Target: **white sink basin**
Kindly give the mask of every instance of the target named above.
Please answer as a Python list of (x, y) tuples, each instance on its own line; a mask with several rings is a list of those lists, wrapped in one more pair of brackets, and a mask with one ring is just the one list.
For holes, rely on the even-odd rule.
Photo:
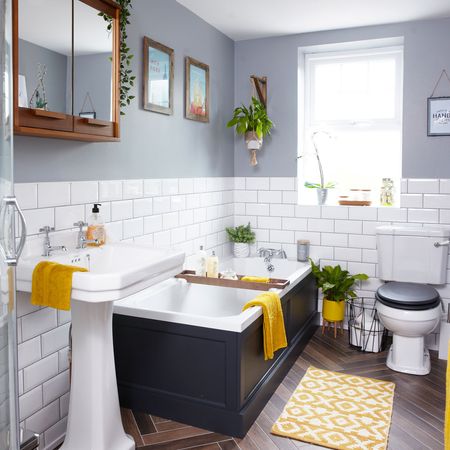
[(115, 243), (99, 247), (90, 247), (85, 249), (56, 253), (48, 258), (36, 255), (22, 258), (17, 268), (17, 289), (26, 292), (31, 292), (31, 283), (33, 270), (40, 261), (48, 260), (63, 264), (75, 265), (87, 268), (90, 272), (73, 273), (71, 303), (72, 335), (72, 378), (67, 431), (62, 450), (132, 450), (136, 448), (133, 439), (125, 434), (121, 420), (114, 361), (112, 329), (113, 301), (138, 292), (181, 271), (185, 253), (171, 250), (163, 250), (129, 244)]
[(47, 260), (65, 264), (74, 265), (87, 268), (89, 272), (77, 273), (73, 274), (72, 289), (72, 299), (76, 300), (92, 302), (114, 301), (137, 292), (143, 289), (170, 277), (180, 272), (184, 261), (184, 252), (139, 246), (129, 244), (115, 243), (99, 247), (89, 247), (85, 249), (70, 251), (66, 253), (58, 252), (47, 258), (35, 255), (22, 258), (17, 269), (17, 285), (19, 290), (26, 292), (31, 292), (31, 281), (34, 268), (41, 261)]

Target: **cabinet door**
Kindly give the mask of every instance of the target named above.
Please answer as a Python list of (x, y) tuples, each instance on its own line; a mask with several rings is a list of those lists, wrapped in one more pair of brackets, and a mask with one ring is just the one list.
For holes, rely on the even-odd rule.
[(18, 58), (16, 62), (17, 66), (18, 100), (18, 126), (23, 127), (41, 128), (53, 130), (68, 131), (73, 131), (72, 107), (72, 0), (16, 0), (15, 23), (18, 32), (17, 47)]
[[(117, 84), (115, 76), (116, 72), (115, 43), (117, 28), (115, 20), (116, 10), (104, 2), (93, 0), (74, 0), (74, 60), (73, 64), (74, 84), (73, 98), (74, 112), (74, 132), (105, 136), (116, 136), (118, 121), (116, 106), (117, 101), (116, 90)], [(106, 19), (100, 13), (106, 14), (112, 21)], [(110, 23), (112, 28), (107, 29)]]

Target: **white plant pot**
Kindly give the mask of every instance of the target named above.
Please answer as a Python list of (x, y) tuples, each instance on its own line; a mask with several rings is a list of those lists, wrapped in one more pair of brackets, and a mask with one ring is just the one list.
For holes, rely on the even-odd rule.
[(263, 141), (263, 139), (258, 137), (255, 131), (247, 131), (245, 134), (245, 140), (247, 148), (251, 153), (250, 165), (255, 166), (259, 163), (258, 162), (256, 156), (256, 152), (261, 149)]
[(238, 258), (242, 258), (247, 257), (250, 255), (250, 247), (248, 243), (234, 243), (234, 256)]

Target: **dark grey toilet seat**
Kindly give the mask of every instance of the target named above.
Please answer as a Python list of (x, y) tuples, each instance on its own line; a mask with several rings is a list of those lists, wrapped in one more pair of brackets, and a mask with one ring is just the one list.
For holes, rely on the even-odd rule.
[(375, 296), (380, 303), (393, 308), (405, 310), (425, 310), (432, 309), (440, 305), (441, 299), (437, 290), (428, 285), (415, 283), (399, 282), (388, 282), (378, 289)]

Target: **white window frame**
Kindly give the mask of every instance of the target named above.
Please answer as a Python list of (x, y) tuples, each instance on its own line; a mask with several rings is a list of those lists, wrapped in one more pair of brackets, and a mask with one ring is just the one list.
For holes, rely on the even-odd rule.
[[(403, 112), (404, 39), (400, 36), (390, 38), (338, 43), (299, 47), (298, 52), (298, 149), (297, 169), (299, 202), (304, 203), (302, 199), (303, 193), (307, 191), (303, 186), (305, 174), (303, 173), (302, 160), (308, 137), (307, 132), (325, 128), (332, 133), (336, 130), (340, 131), (363, 130), (371, 131), (399, 129), (402, 134)], [(321, 121), (317, 123), (311, 123), (311, 64), (326, 59), (338, 61), (347, 60), (351, 58), (383, 57), (387, 54), (393, 54), (397, 64), (396, 83), (395, 115), (393, 119), (382, 119), (358, 122), (352, 121)]]

